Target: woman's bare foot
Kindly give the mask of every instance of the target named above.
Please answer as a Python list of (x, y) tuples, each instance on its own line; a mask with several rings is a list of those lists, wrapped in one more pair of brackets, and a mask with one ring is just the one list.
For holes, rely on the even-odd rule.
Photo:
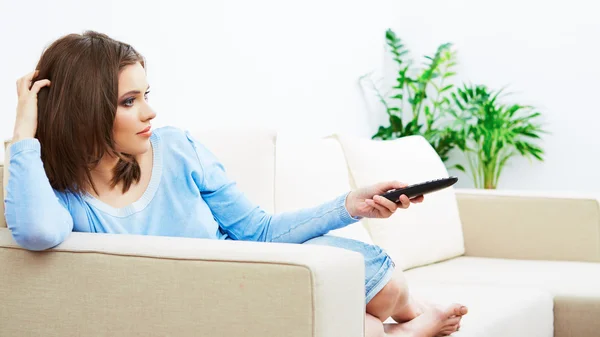
[(459, 304), (453, 304), (443, 310), (435, 307), (428, 309), (417, 317), (412, 320), (405, 323), (397, 324), (385, 324), (385, 332), (388, 336), (409, 337), (431, 337), (449, 335), (457, 330), (460, 320), (467, 312), (467, 308)]
[(460, 323), (455, 325), (454, 325), (447, 328), (441, 331), (440, 332), (436, 337), (440, 337), (449, 336), (453, 333), (458, 331), (460, 327)]

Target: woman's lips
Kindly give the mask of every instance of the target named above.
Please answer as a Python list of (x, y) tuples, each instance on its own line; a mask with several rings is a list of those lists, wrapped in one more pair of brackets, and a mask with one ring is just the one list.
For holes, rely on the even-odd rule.
[(139, 135), (147, 136), (151, 135), (151, 126), (146, 127), (144, 130), (143, 130), (137, 133)]

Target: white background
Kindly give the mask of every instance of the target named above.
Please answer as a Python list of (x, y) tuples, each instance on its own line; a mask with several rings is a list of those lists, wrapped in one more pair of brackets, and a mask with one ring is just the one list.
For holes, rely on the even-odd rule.
[[(600, 143), (595, 133), (600, 117), (597, 101), (600, 73), (600, 21), (595, 17), (596, 9), (592, 1), (515, 1), (439, 0), (400, 1), (316, 0), (294, 1), (271, 0), (169, 1), (20, 1), (0, 0), (0, 138), (10, 138), (12, 131), (16, 103), (15, 80), (34, 67), (44, 47), (63, 34), (91, 29), (101, 31), (131, 44), (147, 58), (152, 103), (158, 114), (155, 125), (174, 125), (190, 129), (209, 126), (223, 128), (260, 127), (322, 135), (339, 132), (370, 136), (385, 117), (379, 106), (362, 97), (358, 78), (373, 70), (381, 71), (386, 54), (383, 49), (385, 28), (393, 28), (417, 57), (432, 53), (441, 42), (453, 42), (459, 53), (459, 79), (498, 88), (507, 86), (519, 103), (532, 104), (539, 108), (550, 133), (543, 142), (547, 155), (544, 164), (516, 158), (505, 171), (498, 187), (505, 189), (600, 191), (598, 148)], [(471, 185), (466, 177), (459, 183), (462, 187)]]

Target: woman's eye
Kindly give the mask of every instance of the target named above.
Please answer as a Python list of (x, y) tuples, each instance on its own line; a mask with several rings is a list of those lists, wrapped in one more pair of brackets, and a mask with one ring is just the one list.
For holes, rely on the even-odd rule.
[(151, 91), (147, 91), (146, 93), (145, 91), (144, 98), (147, 102), (148, 100), (148, 96), (150, 92)]
[(124, 105), (128, 107), (134, 106), (133, 105), (133, 103), (135, 99), (136, 98), (133, 97), (129, 98), (124, 101), (123, 100), (123, 105)]

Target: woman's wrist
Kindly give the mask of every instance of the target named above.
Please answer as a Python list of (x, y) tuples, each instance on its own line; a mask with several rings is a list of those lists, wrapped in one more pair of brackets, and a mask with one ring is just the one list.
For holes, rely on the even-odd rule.
[(13, 143), (18, 141), (21, 140), (35, 138), (35, 132), (33, 132), (27, 128), (17, 127), (15, 127), (13, 134), (12, 140), (11, 140)]
[(344, 205), (349, 215), (353, 218), (357, 218), (357, 212), (354, 206), (355, 206), (354, 195), (354, 191), (351, 191), (346, 194), (346, 196)]

